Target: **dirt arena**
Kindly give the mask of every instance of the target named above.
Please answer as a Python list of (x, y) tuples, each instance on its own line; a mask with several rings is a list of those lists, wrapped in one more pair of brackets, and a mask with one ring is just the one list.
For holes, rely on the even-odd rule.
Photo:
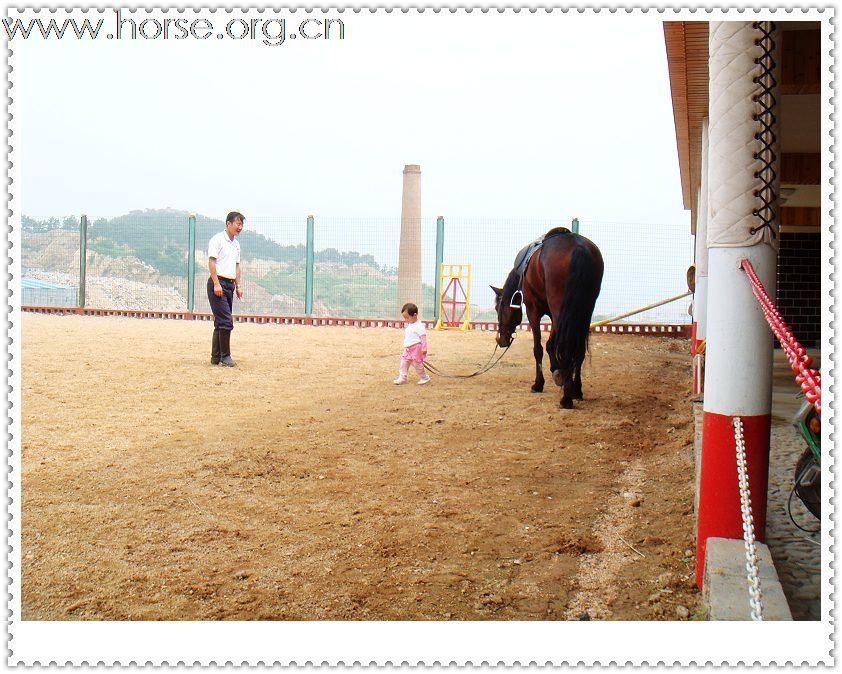
[[(423, 620), (692, 619), (700, 612), (700, 596), (693, 586), (693, 479), (688, 342), (642, 337), (594, 337), (583, 377), (585, 400), (574, 410), (559, 409), (560, 392), (549, 380), (543, 395), (529, 392), (534, 373), (530, 335), (524, 333), (495, 370), (471, 380), (435, 379), (429, 386), (393, 386), (402, 338), (400, 330), (238, 324), (231, 340), (236, 369), (209, 365), (210, 323), (25, 314), (22, 329), (23, 361), (22, 603), (24, 620), (101, 619)], [(486, 362), (494, 346), (489, 333), (431, 332), (429, 359), (446, 372), (471, 372)]]

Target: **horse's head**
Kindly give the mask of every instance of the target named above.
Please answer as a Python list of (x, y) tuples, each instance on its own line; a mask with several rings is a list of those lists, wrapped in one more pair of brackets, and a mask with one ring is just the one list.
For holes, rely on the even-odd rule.
[(511, 274), (503, 288), (491, 287), (496, 296), (495, 303), (498, 319), (498, 333), (496, 339), (498, 346), (505, 348), (511, 346), (514, 333), (522, 321), (523, 315), (521, 304), (522, 300), (522, 292), (517, 288), (518, 282), (517, 274)]

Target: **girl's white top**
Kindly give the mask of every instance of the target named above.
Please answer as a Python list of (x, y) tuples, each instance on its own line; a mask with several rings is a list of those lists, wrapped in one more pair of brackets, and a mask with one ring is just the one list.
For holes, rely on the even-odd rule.
[(413, 323), (407, 323), (405, 329), (405, 334), (403, 343), (404, 347), (409, 347), (422, 342), (422, 336), (426, 336), (424, 324), (420, 319)]

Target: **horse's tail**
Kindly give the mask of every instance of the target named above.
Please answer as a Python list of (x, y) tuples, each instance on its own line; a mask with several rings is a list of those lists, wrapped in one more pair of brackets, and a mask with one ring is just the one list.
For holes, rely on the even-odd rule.
[(587, 354), (591, 319), (602, 280), (597, 262), (589, 249), (582, 245), (576, 245), (571, 256), (562, 304), (554, 325), (556, 354), (562, 379), (566, 380), (572, 377), (577, 366), (581, 364)]

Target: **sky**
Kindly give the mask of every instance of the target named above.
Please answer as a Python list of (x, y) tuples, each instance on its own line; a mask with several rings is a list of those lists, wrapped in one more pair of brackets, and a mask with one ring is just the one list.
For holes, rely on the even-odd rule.
[[(274, 13), (122, 12), (120, 19), (207, 19), (214, 27), (210, 39), (124, 39), (106, 39), (117, 25), (114, 11), (86, 15), (105, 22), (98, 39), (14, 40), (16, 109), (20, 111), (21, 204), (23, 213), (34, 217), (115, 216), (137, 209), (175, 208), (222, 219), (231, 209), (245, 213), (247, 225), (283, 244), (304, 243), (306, 215), (316, 216), (316, 245), (371, 254), (381, 264), (396, 266), (404, 165), (420, 164), (424, 242), (424, 281), (434, 283), (435, 216), (446, 216), (445, 262), (472, 262), (477, 299), (493, 300), (488, 285), (502, 285), (518, 249), (552, 227), (580, 217), (584, 233), (611, 254), (598, 310), (611, 314), (682, 292), (687, 265), (692, 261), (689, 214), (683, 207), (663, 31), (658, 14), (509, 12), (332, 12), (284, 13), (287, 40), (274, 47), (262, 43), (261, 27)], [(345, 39), (314, 40), (289, 38), (305, 19), (342, 19)], [(256, 20), (258, 40), (217, 38), (229, 21)], [(641, 265), (653, 252), (662, 253), (668, 265)], [(669, 306), (670, 320), (686, 320), (684, 307)], [(590, 228), (592, 222), (618, 224)], [(313, 23), (304, 32), (320, 32)]]
[[(654, 16), (458, 12), (328, 13), (345, 22), (344, 40), (286, 40), (281, 46), (266, 46), (258, 40), (181, 40), (33, 39), (17, 41), (16, 105), (21, 115), (22, 212), (34, 215), (118, 215), (133, 209), (173, 207), (220, 217), (233, 208), (252, 215), (392, 216), (400, 213), (403, 166), (412, 163), (422, 167), (422, 211), (425, 216), (582, 218), (626, 222), (689, 222), (682, 203), (662, 25)], [(159, 13), (122, 14), (122, 18), (206, 17), (220, 27), (241, 13)], [(310, 16), (300, 12), (286, 15), (288, 33)], [(117, 23), (113, 12), (87, 15), (105, 20), (103, 33)], [(275, 16), (254, 11), (246, 17), (261, 20)]]

